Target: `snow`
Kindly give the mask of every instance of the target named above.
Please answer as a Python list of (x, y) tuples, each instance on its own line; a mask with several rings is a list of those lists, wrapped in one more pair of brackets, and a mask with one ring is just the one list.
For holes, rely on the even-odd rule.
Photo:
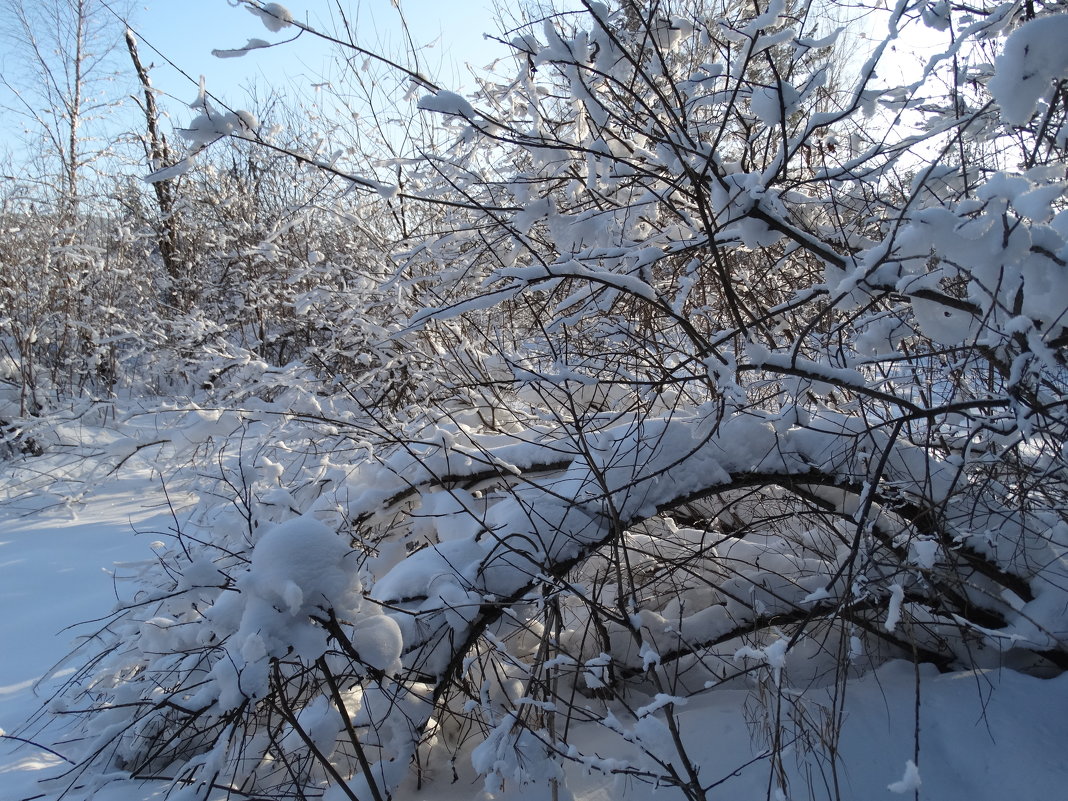
[(777, 86), (768, 87), (754, 90), (751, 101), (751, 108), (763, 124), (767, 126), (778, 126), (784, 123), (783, 110), (788, 118), (796, 109), (800, 95), (794, 87), (784, 81)]
[(293, 17), (291, 12), (280, 3), (271, 2), (257, 6), (249, 3), (244, 6), (249, 12), (258, 17), (264, 26), (271, 32), (278, 32), (293, 24)]
[(372, 668), (388, 674), (393, 673), (400, 669), (400, 658), (403, 646), (403, 637), (400, 627), (393, 618), (385, 615), (367, 615), (362, 617), (353, 625), (352, 643), (363, 662)]
[[(135, 800), (155, 795), (210, 801), (236, 791), (211, 787), (223, 770), (248, 794), (413, 801), (481, 796), (502, 801), (682, 798), (678, 777), (697, 765), (708, 797), (877, 799), (912, 792), (950, 801), (1064, 793), (1068, 532), (1064, 519), (1064, 330), (1068, 248), (1063, 165), (1042, 135), (1008, 135), (993, 111), (969, 109), (991, 68), (971, 63), (970, 43), (1011, 22), (1007, 7), (968, 23), (946, 3), (897, 2), (886, 37), (836, 103), (820, 103), (827, 69), (815, 40), (797, 40), (786, 0), (770, 0), (718, 22), (667, 16), (635, 21), (598, 4), (586, 28), (549, 17), (514, 40), (524, 49), (503, 85), (487, 76), (476, 102), (504, 121), (489, 132), (468, 98), (443, 88), (418, 100), (417, 109), (460, 119), (432, 122), (434, 159), (375, 163), (397, 185), (359, 180), (373, 202), (401, 199), (405, 222), (428, 196), (445, 202), (400, 245), (365, 243), (368, 253), (285, 234), (312, 222), (318, 203), (271, 230), (242, 229), (238, 273), (287, 263), (279, 307), (230, 342), (224, 323), (196, 325), (179, 360), (191, 398), (128, 397), (88, 367), (83, 378), (105, 401), (49, 400), (27, 415), (21, 364), (5, 360), (0, 400), (18, 435), (2, 442), (0, 518), (1, 646), (13, 654), (0, 671), (0, 798), (33, 796), (29, 780), (90, 754), (86, 785), (43, 784), (40, 795)], [(1027, 124), (1063, 73), (1065, 15), (1050, 15), (1011, 34), (989, 83), (1005, 124)], [(873, 86), (879, 55), (920, 18), (954, 39), (915, 86)], [(159, 181), (184, 172), (197, 152), (228, 136), (255, 138), (252, 115), (214, 110), (202, 83), (185, 136), (190, 155), (150, 177)], [(972, 165), (955, 166), (956, 146), (923, 170), (914, 163), (959, 135), (989, 138)], [(242, 2), (272, 33), (297, 24), (281, 4)], [(967, 97), (922, 98), (953, 62)], [(97, 619), (65, 662), (69, 636), (51, 637), (79, 616)], [(176, 788), (120, 780), (118, 770), (178, 776)], [(664, 58), (627, 58), (637, 39), (658, 44)], [(1011, 170), (1018, 141), (1041, 143)], [(205, 347), (226, 352), (210, 363), (189, 365)], [(345, 162), (345, 148), (310, 164)], [(37, 686), (50, 713), (35, 716)]]
[(929, 570), (933, 568), (938, 560), (941, 552), (941, 548), (936, 539), (917, 539), (909, 543), (911, 562), (923, 570)]
[(421, 110), (441, 113), (446, 115), (462, 117), (473, 121), (476, 115), (474, 109), (467, 100), (457, 93), (446, 90), (441, 90), (432, 95), (423, 96), (419, 101), (418, 106)]
[(310, 516), (302, 516), (273, 527), (262, 535), (253, 549), (250, 570), (239, 582), (242, 590), (272, 604), (277, 604), (294, 616), (306, 614), (320, 608), (334, 608), (347, 611), (352, 604), (351, 597), (362, 589), (353, 579), (354, 568), (347, 564), (352, 549), (336, 533)]
[(208, 107), (205, 112), (192, 119), (185, 128), (179, 129), (181, 134), (189, 143), (193, 150), (202, 149), (221, 138), (228, 135), (250, 133), (258, 127), (258, 120), (249, 112), (243, 110), (221, 113)]
[(903, 600), (904, 602), (904, 589), (900, 584), (896, 583), (892, 585), (888, 608), (884, 624), (884, 629), (889, 632), (894, 632), (901, 619)]
[[(14, 734), (61, 677), (46, 678), (35, 696), (33, 684), (64, 656), (72, 636), (59, 631), (91, 610), (110, 606), (111, 580), (103, 570), (115, 562), (149, 558), (159, 542), (135, 534), (132, 526), (149, 532), (166, 528), (169, 518), (158, 483), (149, 474), (118, 479), (87, 497), (74, 512), (4, 505), (0, 595), (4, 608), (20, 611), (0, 617), (0, 641), (8, 645), (0, 670), (0, 726)], [(1056, 797), (1068, 774), (1059, 751), (1068, 738), (1068, 720), (1058, 711), (1068, 704), (1068, 677), (1040, 681), (1005, 669), (926, 676), (922, 699), (923, 793), (947, 801), (996, 801), (1026, 785), (1033, 797)], [(674, 714), (684, 734), (699, 731), (702, 737), (689, 736), (707, 779), (724, 778), (723, 791), (732, 797), (756, 797), (767, 777), (761, 759), (743, 768), (762, 748), (760, 739), (753, 740), (740, 703), (748, 693), (727, 687), (688, 697), (661, 693), (635, 704), (635, 719), (619, 722), (637, 750), (629, 759), (600, 759), (593, 755), (616, 750), (593, 723), (580, 724), (574, 738), (577, 762), (566, 770), (567, 785), (578, 801), (599, 801), (609, 792), (626, 801), (646, 801), (653, 790), (639, 783), (616, 783), (615, 775), (666, 735), (661, 715)], [(851, 683), (839, 763), (845, 799), (870, 799), (918, 788), (919, 773), (910, 765), (914, 668), (897, 662)], [(333, 533), (313, 519), (298, 517), (269, 529), (259, 537), (246, 583), (252, 592), (272, 598), (285, 615), (351, 590), (336, 566), (343, 564), (348, 550)], [(519, 743), (531, 766), (513, 787), (505, 735), (512, 726), (506, 718), (472, 759), (505, 798), (518, 798), (550, 768), (536, 739)], [(23, 798), (40, 793), (35, 780), (62, 764), (59, 758), (7, 739), (0, 744), (0, 798)], [(401, 639), (393, 619), (380, 613), (366, 616), (352, 640), (369, 665), (384, 671), (397, 666)], [(118, 780), (97, 794), (99, 801), (139, 801), (155, 797), (163, 788)], [(302, 724), (323, 746), (335, 734), (324, 698), (301, 712)], [(737, 656), (755, 658), (789, 681), (784, 639), (767, 646), (741, 650)], [(466, 784), (436, 786), (435, 798), (460, 801)], [(789, 769), (790, 781), (804, 787), (805, 762)], [(587, 673), (606, 662), (603, 655), (586, 661)], [(420, 797), (414, 790), (394, 793), (401, 800)], [(64, 592), (46, 592), (60, 579)], [(473, 768), (460, 766), (463, 777)]]
[(735, 660), (756, 659), (766, 664), (772, 671), (774, 683), (779, 686), (783, 670), (786, 666), (786, 658), (789, 642), (784, 638), (779, 638), (773, 643), (763, 648), (754, 648), (750, 646), (743, 646), (734, 655)]
[(904, 773), (901, 779), (888, 785), (887, 789), (894, 793), (898, 794), (911, 793), (919, 790), (922, 785), (919, 770), (915, 763), (911, 760), (907, 760)]
[(1021, 215), (1036, 222), (1043, 223), (1048, 222), (1054, 215), (1054, 202), (1062, 198), (1068, 188), (1068, 184), (1061, 181), (1049, 184), (1038, 186), (1022, 193), (1013, 198), (1012, 205)]
[[(158, 483), (150, 474), (115, 479), (109, 486), (95, 493), (87, 505), (49, 506), (46, 494), (14, 504), (5, 486), (8, 501), (0, 505), (0, 681), (0, 726), (7, 734), (34, 740), (40, 724), (24, 726), (48, 701), (72, 669), (63, 662), (79, 637), (95, 627), (68, 628), (82, 621), (105, 614), (114, 605), (114, 563), (151, 559), (149, 537), (136, 535), (136, 530), (150, 531), (165, 528), (170, 518)], [(31, 798), (41, 792), (35, 781), (64, 763), (60, 757), (31, 745), (0, 739), (0, 797), (11, 799)], [(115, 801), (146, 798), (154, 794), (130, 786), (124, 794), (112, 796)]]
[(1068, 49), (1063, 45), (1068, 39), (1068, 14), (1055, 14), (1027, 22), (1010, 35), (995, 63), (995, 73), (987, 85), (1000, 107), (1003, 120), (1010, 125), (1023, 125), (1032, 117), (1040, 101), (1048, 98), (1054, 82), (1068, 76)]
[(749, 36), (756, 36), (758, 32), (764, 29), (772, 28), (778, 25), (781, 17), (786, 12), (786, 4), (785, 0), (769, 0), (764, 11), (747, 23), (743, 30), (744, 33)]
[(187, 157), (179, 160), (172, 164), (146, 175), (143, 179), (146, 183), (150, 184), (169, 180), (185, 174), (193, 167), (193, 163), (192, 159)]
[(634, 713), (635, 717), (640, 719), (656, 712), (668, 706), (678, 707), (687, 705), (687, 699), (684, 697), (670, 695), (662, 693), (658, 693), (649, 704), (637, 708)]
[(253, 50), (266, 48), (272, 46), (269, 42), (256, 38), (251, 38), (241, 48), (227, 49), (214, 49), (210, 52), (217, 58), (234, 58), (243, 57)]
[[(285, 506), (272, 507), (245, 532), (240, 516), (216, 517), (211, 529), (220, 542), (249, 537), (247, 566), (230, 568), (235, 590), (219, 592), (225, 576), (215, 561), (201, 556), (191, 559), (178, 586), (213, 602), (196, 601), (198, 612), (211, 626), (202, 633), (228, 637), (228, 659), (217, 661), (208, 674), (211, 683), (190, 700), (232, 709), (266, 691), (269, 661), (291, 653), (313, 664), (327, 649), (326, 632), (311, 619), (331, 611), (352, 621), (351, 642), (363, 665), (391, 676), (417, 664), (420, 670), (440, 673), (453, 658), (452, 643), (464, 641), (475, 622), (500, 599), (524, 593), (556, 565), (600, 544), (608, 530), (594, 500), (605, 490), (618, 496), (617, 513), (638, 522), (675, 497), (729, 481), (735, 473), (756, 470), (809, 472), (815, 464), (832, 474), (854, 478), (869, 456), (890, 447), (885, 435), (869, 432), (868, 457), (839, 451), (842, 432), (864, 432), (857, 422), (825, 410), (806, 428), (789, 427), (750, 412), (722, 419), (714, 438), (696, 438), (704, 423), (701, 413), (637, 419), (618, 414), (579, 450), (552, 439), (525, 442), (498, 435), (480, 436), (459, 426), (438, 425), (414, 447), (350, 471), (349, 517), (382, 508), (383, 501), (447, 469), (454, 475), (475, 474), (487, 464), (527, 465), (555, 461), (553, 479), (528, 484), (490, 502), (468, 490), (411, 493), (414, 527), (433, 542), (405, 558), (380, 552), (370, 601), (361, 598), (361, 571), (350, 541), (324, 520), (325, 507), (292, 517)], [(684, 613), (642, 608), (630, 621), (643, 635), (634, 663), (644, 674), (664, 669), (666, 655), (688, 642), (710, 642), (744, 623), (748, 614), (773, 615), (795, 604), (831, 599), (831, 562), (793, 555), (787, 540), (752, 535), (721, 544), (707, 554), (738, 575), (720, 584), (729, 601)], [(193, 408), (109, 440), (100, 453), (125, 460), (148, 435), (181, 451), (193, 452), (234, 430), (234, 416), (216, 410)], [(769, 673), (772, 687), (783, 691), (805, 657), (781, 635), (773, 641), (734, 646), (735, 660)], [(941, 497), (944, 467), (920, 449), (901, 442), (885, 462), (890, 479), (924, 476), (932, 497)], [(149, 653), (166, 653), (191, 630), (179, 608), (154, 612), (138, 626), (138, 647)], [(671, 700), (671, 714), (688, 717), (707, 702), (672, 692), (635, 705), (644, 724), (624, 727), (632, 744), (651, 742), (664, 724), (653, 714), (668, 713), (665, 699), (686, 697), (686, 707)], [(287, 474), (279, 458), (264, 454), (236, 464), (241, 483), (272, 499)], [(1037, 595), (1023, 611), (1033, 619), (1054, 626), (1064, 598), (1051, 590)], [(502, 680), (497, 705), (529, 705), (521, 678)], [(910, 560), (925, 570), (934, 565), (939, 550), (923, 538), (913, 540)], [(901, 625), (904, 585), (894, 583), (884, 627), (890, 633)], [(632, 544), (643, 548), (670, 547), (663, 537), (706, 537), (706, 533), (677, 528)], [(606, 682), (595, 652), (582, 670), (588, 687)], [(146, 553), (167, 560), (168, 545), (157, 535), (143, 543)], [(1032, 634), (973, 629), (977, 633), (1012, 644)], [(374, 703), (365, 688), (360, 709), (376, 715)], [(850, 644), (856, 663), (865, 649)], [(982, 508), (968, 507), (973, 521)], [(749, 596), (748, 606), (733, 599)]]

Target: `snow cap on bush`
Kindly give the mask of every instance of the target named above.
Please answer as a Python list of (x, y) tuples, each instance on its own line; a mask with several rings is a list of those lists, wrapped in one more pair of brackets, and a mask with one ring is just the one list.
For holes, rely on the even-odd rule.
[(1068, 14), (1059, 14), (1030, 21), (1013, 32), (1006, 41), (1003, 52), (996, 60), (994, 77), (989, 81), (988, 87), (1001, 108), (1002, 120), (1011, 125), (1023, 125), (1030, 119), (1040, 101), (1048, 94), (1053, 82), (1068, 75)]

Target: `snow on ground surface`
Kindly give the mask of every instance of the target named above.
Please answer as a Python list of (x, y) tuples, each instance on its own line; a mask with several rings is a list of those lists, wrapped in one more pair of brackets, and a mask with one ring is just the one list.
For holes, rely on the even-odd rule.
[[(147, 530), (167, 524), (169, 516), (158, 483), (146, 475), (117, 479), (95, 493), (84, 503), (69, 507), (43, 495), (0, 505), (0, 727), (9, 735), (18, 735), (22, 726), (48, 699), (50, 691), (69, 670), (58, 665), (71, 649), (78, 634), (92, 630), (88, 625), (69, 631), (67, 626), (109, 613), (116, 599), (111, 573), (116, 562), (146, 558), (153, 536), (135, 536), (134, 528)], [(0, 741), (0, 800), (13, 801), (38, 795), (37, 779), (62, 761), (43, 750), (5, 739)], [(33, 725), (24, 735), (32, 736)]]
[[(1007, 670), (940, 675), (930, 667), (894, 662), (848, 683), (844, 727), (837, 745), (837, 765), (799, 746), (787, 749), (785, 768), (790, 775), (790, 799), (865, 801), (915, 796), (933, 801), (1057, 801), (1068, 786), (1068, 675), (1044, 680)], [(145, 465), (132, 460), (119, 472), (101, 477), (89, 463), (70, 468), (66, 484), (37, 483), (24, 468), (15, 478), (10, 465), (0, 467), (0, 727), (9, 735), (36, 737), (39, 725), (23, 728), (69, 669), (60, 663), (79, 633), (91, 632), (91, 625), (67, 629), (72, 624), (104, 616), (113, 608), (117, 589), (110, 575), (116, 564), (149, 559), (153, 542), (173, 522), (159, 481)], [(733, 684), (695, 698), (678, 710), (684, 737), (696, 744), (702, 780), (723, 779), (707, 797), (737, 801), (777, 797), (759, 733), (752, 728), (754, 696), (743, 684)], [(0, 740), (0, 801), (55, 800), (60, 791), (37, 781), (64, 766), (59, 756), (9, 738)], [(420, 787), (404, 785), (396, 801), (480, 799), (532, 801), (529, 787), (485, 788), (466, 758), (457, 765), (457, 781), (443, 768)], [(630, 779), (608, 777), (573, 764), (568, 770), (567, 787), (579, 801), (661, 801), (682, 797), (671, 790), (653, 788)], [(105, 801), (134, 801), (165, 797), (167, 786), (115, 780), (92, 797)], [(608, 752), (597, 744), (607, 731), (584, 723), (572, 731), (584, 755)], [(829, 695), (810, 689), (806, 709), (817, 716), (832, 708)], [(917, 674), (920, 678), (919, 751), (914, 745)], [(88, 787), (76, 787), (66, 798), (89, 798)], [(654, 725), (651, 715), (636, 724), (623, 721), (622, 726)], [(78, 475), (92, 475), (92, 482), (78, 484)], [(479, 759), (492, 759), (492, 752), (482, 749)], [(172, 498), (181, 514), (182, 498)]]

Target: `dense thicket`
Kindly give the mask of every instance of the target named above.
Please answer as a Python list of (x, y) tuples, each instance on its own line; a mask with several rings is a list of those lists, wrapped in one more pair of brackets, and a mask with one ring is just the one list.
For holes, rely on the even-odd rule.
[[(179, 782), (196, 798), (222, 787), (238, 797), (384, 800), (408, 779), (448, 780), (450, 761), (463, 754), (492, 787), (565, 794), (568, 762), (703, 798), (721, 777), (702, 775), (680, 708), (723, 687), (752, 687), (776, 790), (785, 793), (787, 751), (811, 748), (833, 776), (843, 693), (850, 678), (896, 656), (949, 669), (996, 665), (1048, 676), (1068, 668), (1065, 357), (1068, 334), (1068, 212), (1064, 205), (1068, 15), (1059, 4), (900, 2), (868, 23), (873, 42), (833, 27), (828, 4), (686, 2), (582, 3), (582, 11), (537, 13), (504, 35), (513, 53), (466, 99), (412, 69), (401, 73), (427, 125), (425, 139), (387, 140), (395, 155), (371, 166), (342, 151), (327, 159), (265, 136), (246, 119), (202, 106), (190, 127), (215, 164), (183, 163), (153, 178), (182, 181), (190, 276), (184, 311), (150, 318), (185, 329), (166, 357), (154, 346), (125, 368), (127, 387), (146, 380), (145, 359), (188, 364), (219, 409), (181, 407), (182, 424), (154, 444), (163, 460), (212, 466), (184, 488), (203, 493), (136, 576), (137, 588), (89, 642), (63, 702), (82, 756), (65, 781), (116, 771)], [(117, 274), (94, 255), (72, 289), (77, 246), (55, 249), (57, 231), (33, 224), (19, 253), (27, 278), (9, 291), (37, 321), (61, 309), (41, 293), (94, 303), (91, 321), (41, 353), (30, 320), (5, 332), (10, 378), (26, 397), (19, 417), (43, 409), (42, 388), (120, 388), (114, 378), (138, 348), (108, 336), (103, 292)], [(892, 84), (894, 47), (920, 30), (943, 46)], [(159, 306), (173, 289), (143, 270), (114, 290)], [(303, 188), (318, 179), (352, 186), (350, 198), (323, 203)], [(280, 5), (249, 3), (273, 30), (302, 26)], [(601, 727), (598, 753), (584, 751), (579, 727)], [(57, 258), (54, 289), (37, 266)], [(233, 151), (210, 143), (224, 135), (240, 141)]]

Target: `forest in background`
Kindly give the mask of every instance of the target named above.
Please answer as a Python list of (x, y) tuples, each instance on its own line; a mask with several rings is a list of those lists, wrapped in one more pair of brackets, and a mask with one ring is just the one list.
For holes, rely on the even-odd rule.
[[(93, 0), (50, 0), (61, 60), (31, 46), (43, 84), (30, 108), (41, 146), (0, 181), (0, 449), (7, 505), (46, 496), (71, 509), (137, 463), (177, 499), (152, 560), (124, 567), (121, 599), (79, 643), (55, 697), (16, 736), (48, 744), (70, 761), (49, 785), (80, 798), (123, 775), (171, 785), (174, 798), (313, 798), (379, 801), (432, 790), (471, 770), (488, 793), (569, 799), (572, 769), (707, 801), (727, 778), (703, 769), (708, 737), (687, 713), (741, 692), (767, 798), (850, 798), (842, 752), (847, 691), (900, 659), (914, 666), (915, 705), (936, 676), (992, 669), (1053, 681), (1068, 668), (1068, 204), (1068, 9), (1063, 2), (732, 2), (685, 0), (521, 6), (501, 14), (509, 52), (463, 93), (422, 71), (418, 53), (375, 53), (338, 4), (329, 30), (303, 22), (281, 4), (240, 0), (272, 37), (317, 36), (338, 49), (320, 104), (291, 108), (281, 96), (232, 110), (202, 89), (176, 130), (161, 115), (136, 41)], [(91, 122), (110, 108), (102, 52), (128, 54), (138, 125), (101, 147)], [(917, 717), (908, 765), (890, 791), (921, 797), (924, 762)], [(224, 56), (274, 46), (255, 38)]]

